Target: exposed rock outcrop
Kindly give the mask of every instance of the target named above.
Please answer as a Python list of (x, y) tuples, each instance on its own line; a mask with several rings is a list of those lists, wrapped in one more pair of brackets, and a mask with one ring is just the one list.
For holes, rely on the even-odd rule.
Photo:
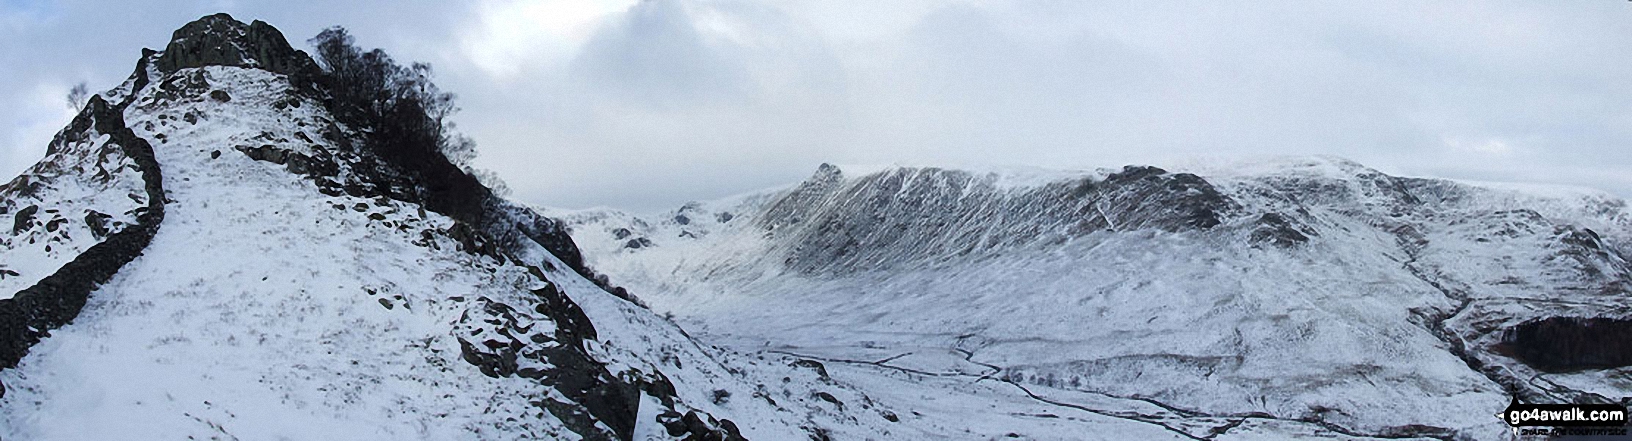
[(1577, 370), (1615, 368), (1632, 365), (1632, 320), (1608, 318), (1552, 317), (1543, 319), (1528, 321), (1503, 331), (1500, 350), (1507, 352), (1529, 365), (1546, 372), (1568, 372)]
[(1249, 237), (1250, 242), (1256, 244), (1268, 244), (1283, 248), (1289, 248), (1308, 242), (1311, 236), (1318, 235), (1310, 228), (1294, 219), (1279, 213), (1265, 213), (1256, 220), (1254, 229)]
[(491, 377), (517, 376), (534, 380), (545, 386), (553, 388), (570, 400), (562, 401), (546, 396), (533, 403), (541, 409), (551, 413), (586, 440), (626, 440), (632, 438), (639, 391), (615, 376), (600, 362), (587, 355), (585, 340), (596, 338), (594, 327), (582, 311), (552, 285), (532, 291), (542, 300), (530, 313), (484, 298), (477, 299), (458, 321), (454, 332), (459, 338), (463, 358)]
[(164, 56), (157, 61), (156, 66), (160, 72), (167, 74), (186, 68), (209, 66), (225, 66), (257, 68), (289, 76), (297, 87), (310, 82), (320, 71), (316, 63), (305, 53), (292, 47), (279, 30), (259, 20), (245, 24), (224, 13), (219, 13), (188, 23), (173, 33), (171, 41), (164, 50)]

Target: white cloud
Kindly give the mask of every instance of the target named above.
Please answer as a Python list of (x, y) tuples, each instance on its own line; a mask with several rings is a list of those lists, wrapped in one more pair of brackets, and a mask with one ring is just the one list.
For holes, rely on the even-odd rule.
[(6, 100), (14, 117), (0, 140), (4, 155), (0, 159), (0, 175), (6, 176), (5, 180), (25, 170), (43, 157), (50, 139), (71, 121), (76, 112), (68, 107), (66, 97), (71, 86), (58, 82), (41, 82), (12, 99)]
[[(1524, 179), (1536, 177), (1499, 163), (1533, 162), (1568, 167), (1596, 166), (1607, 159), (1631, 163), (1632, 131), (1620, 128), (1632, 115), (1632, 93), (1620, 85), (1632, 66), (1612, 42), (1632, 37), (1622, 5), (1555, 6), (1466, 2), (1357, 4), (1282, 2), (1274, 4), (1102, 4), (1007, 1), (805, 1), (653, 0), (604, 17), (580, 45), (567, 45), (572, 62), (530, 65), (514, 75), (541, 82), (521, 99), (550, 102), (507, 124), (469, 126), (520, 194), (542, 203), (575, 206), (603, 204), (650, 209), (800, 179), (818, 162), (928, 164), (999, 164), (1088, 167), (1168, 161), (1175, 157), (1322, 154), (1345, 156), (1395, 172)], [(574, 173), (526, 174), (529, 155), (572, 169)], [(1583, 175), (1558, 174), (1556, 182), (1606, 186), (1619, 185)]]
[(1507, 141), (1499, 138), (1491, 138), (1473, 141), (1454, 137), (1445, 139), (1445, 145), (1458, 155), (1476, 155), (1490, 157), (1509, 157), (1517, 154), (1517, 149)]
[(578, 46), (582, 45), (604, 20), (635, 5), (638, 0), (604, 0), (590, 1), (568, 0), (527, 1), (517, 0), (491, 0), (475, 3), (476, 16), (473, 28), (460, 42), (463, 51), (474, 64), (496, 78), (512, 81), (528, 67), (538, 63), (558, 62), (571, 57)]

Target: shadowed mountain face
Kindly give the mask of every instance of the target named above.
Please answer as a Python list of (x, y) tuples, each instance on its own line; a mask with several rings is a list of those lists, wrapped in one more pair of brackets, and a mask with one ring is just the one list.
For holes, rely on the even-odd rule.
[(1005, 193), (1000, 184), (973, 173), (938, 169), (898, 169), (861, 177), (852, 183), (841, 182), (837, 168), (826, 164), (810, 180), (769, 206), (756, 223), (795, 249), (785, 261), (790, 268), (807, 273), (888, 270), (898, 263), (924, 259), (950, 260), (958, 256), (979, 255), (1037, 243), (1058, 244), (1097, 231), (1154, 229), (1172, 232), (1212, 228), (1238, 207), (1205, 181), (1192, 174), (1172, 174), (1155, 167), (1129, 167), (1100, 179), (1063, 180)]
[[(1483, 439), (1505, 433), (1505, 425), (1490, 416), (1516, 397), (1537, 402), (1611, 402), (1627, 395), (1625, 346), (1608, 343), (1632, 314), (1626, 305), (1632, 286), (1632, 217), (1623, 200), (1587, 190), (1485, 186), (1387, 175), (1348, 161), (1316, 157), (1173, 173), (1149, 166), (1087, 172), (1027, 170), (995, 172), (900, 167), (855, 176), (825, 165), (807, 181), (785, 189), (690, 205), (650, 218), (603, 210), (561, 212), (590, 263), (698, 333), (745, 350), (797, 353), (831, 359), (880, 360), (868, 369), (961, 372), (1008, 381), (1057, 400), (1074, 393), (1154, 401), (1195, 421), (1295, 422), (1276, 429), (1210, 426), (1233, 434), (1269, 433), (1306, 423), (1347, 435)], [(1107, 413), (1119, 409), (1113, 402), (1080, 401)]]

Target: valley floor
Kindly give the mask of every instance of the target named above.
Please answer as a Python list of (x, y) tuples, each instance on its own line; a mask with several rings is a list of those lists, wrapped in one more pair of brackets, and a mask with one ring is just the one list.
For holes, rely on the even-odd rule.
[[(918, 336), (924, 340), (945, 340), (947, 346), (906, 346), (871, 342), (855, 346), (801, 346), (778, 344), (757, 336), (693, 333), (698, 339), (727, 347), (735, 352), (769, 358), (782, 357), (795, 363), (817, 362), (832, 380), (865, 392), (881, 408), (892, 408), (898, 430), (873, 434), (853, 434), (855, 439), (917, 439), (936, 438), (982, 440), (1157, 440), (1434, 439), (1397, 434), (1362, 434), (1324, 423), (1275, 418), (1268, 415), (1207, 415), (1144, 397), (1123, 397), (1048, 386), (1012, 377), (997, 366), (980, 362), (976, 346), (956, 335)], [(694, 321), (680, 323), (687, 329), (706, 328), (704, 323)]]

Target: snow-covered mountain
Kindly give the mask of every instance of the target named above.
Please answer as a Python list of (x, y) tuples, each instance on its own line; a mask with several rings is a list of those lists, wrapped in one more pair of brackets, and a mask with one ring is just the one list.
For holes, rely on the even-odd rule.
[(223, 13), (177, 29), (164, 51), (144, 51), (128, 81), (92, 98), (36, 165), (1, 187), (0, 276), (0, 438), (14, 440), (151, 439), (558, 439), (816, 440), (1023, 439), (1503, 439), (1511, 433), (1493, 415), (1515, 397), (1534, 402), (1617, 402), (1632, 391), (1632, 262), (1632, 216), (1623, 200), (1593, 191), (1394, 177), (1336, 158), (1305, 158), (1171, 172), (1150, 166), (1091, 171), (981, 171), (892, 167), (859, 174), (824, 165), (804, 183), (644, 216), (608, 210), (535, 210), (501, 198), (441, 154), (378, 148), (375, 127), (338, 107), (333, 76), (265, 22), (241, 23)]
[(560, 223), (500, 198), (439, 155), (405, 161), (363, 144), (371, 128), (338, 116), (318, 65), (265, 22), (242, 23), (222, 13), (183, 26), (163, 51), (144, 51), (128, 81), (91, 99), (38, 164), (0, 189), (0, 278), (0, 437), (8, 440), (173, 439), (782, 439), (892, 433), (891, 411), (852, 386), (826, 378), (819, 366), (787, 357), (748, 357), (700, 344), (590, 271)]
[[(1532, 402), (1615, 402), (1632, 393), (1632, 349), (1621, 343), (1632, 337), (1632, 214), (1622, 199), (1589, 190), (1470, 183), (1392, 176), (1337, 158), (1295, 158), (1171, 172), (1150, 166), (1078, 172), (1035, 170), (978, 171), (896, 167), (854, 175), (825, 164), (804, 183), (643, 216), (604, 209), (550, 212), (568, 222), (589, 263), (701, 337), (748, 353), (789, 354), (826, 362), (832, 378), (887, 389), (911, 382), (914, 396), (969, 394), (989, 401), (994, 411), (1031, 398), (1054, 407), (1041, 415), (1016, 414), (1003, 428), (985, 431), (971, 418), (971, 437), (1111, 437), (1113, 428), (1156, 428), (1157, 432), (1119, 437), (1197, 439), (1324, 437), (1503, 439), (1511, 433), (1494, 415), (1515, 397)], [(903, 404), (917, 415), (961, 410), (926, 401)]]

